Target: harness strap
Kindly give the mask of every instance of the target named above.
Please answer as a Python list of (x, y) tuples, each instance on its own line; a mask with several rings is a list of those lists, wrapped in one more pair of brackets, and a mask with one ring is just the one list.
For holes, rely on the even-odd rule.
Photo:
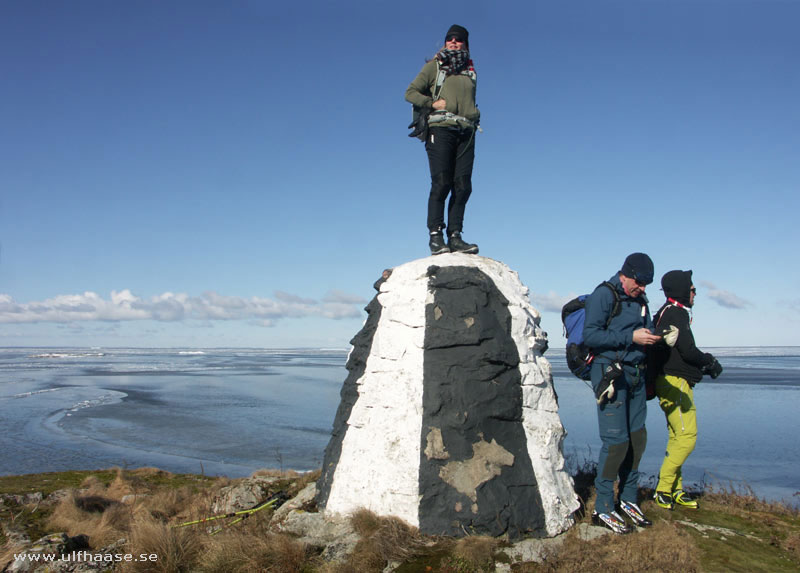
[[(474, 130), (476, 127), (475, 123), (471, 120), (463, 116), (442, 110), (437, 110), (430, 114), (428, 122), (431, 124), (440, 123), (449, 120), (455, 120), (459, 125), (464, 124), (463, 127), (467, 127)], [(480, 130), (479, 125), (476, 129)]]
[(668, 298), (667, 300), (670, 304), (662, 310), (659, 316), (656, 326), (658, 326), (663, 315), (667, 308), (671, 306), (676, 307), (682, 309), (688, 313), (690, 321), (690, 326), (694, 318), (693, 317), (692, 312), (690, 308), (684, 305), (676, 300), (672, 298)]
[(436, 81), (432, 95), (433, 101), (437, 101), (439, 99), (441, 90), (446, 77), (446, 72), (441, 67), (437, 59), (437, 76)]

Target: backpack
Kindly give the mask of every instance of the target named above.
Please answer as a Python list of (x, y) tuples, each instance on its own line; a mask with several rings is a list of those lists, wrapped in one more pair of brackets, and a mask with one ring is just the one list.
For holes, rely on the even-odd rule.
[[(424, 142), (427, 138), (428, 132), (428, 118), (431, 112), (431, 108), (424, 108), (412, 104), (412, 121), (407, 128), (413, 131), (407, 135), (410, 137), (415, 137)], [(436, 82), (433, 88), (432, 93), (433, 101), (438, 100), (440, 92), (446, 76), (446, 72), (441, 69), (437, 59), (437, 73)]]
[[(661, 371), (668, 360), (670, 355), (671, 349), (663, 343), (646, 346), (647, 365), (645, 378), (646, 390), (646, 400), (653, 400), (656, 396), (656, 378)], [(656, 314), (653, 319), (654, 324), (657, 329), (659, 325), (667, 306), (663, 306)]]
[[(564, 328), (564, 334), (567, 339), (566, 352), (567, 365), (572, 373), (579, 378), (586, 381), (590, 380), (591, 364), (595, 356), (592, 350), (583, 343), (583, 331), (585, 320), (585, 300), (591, 295), (586, 294), (578, 297), (565, 304), (562, 309), (562, 321)], [(607, 328), (611, 320), (621, 312), (621, 308), (619, 295), (613, 285), (609, 281), (605, 281), (598, 286), (604, 286), (611, 290), (614, 296), (614, 305), (606, 323)]]

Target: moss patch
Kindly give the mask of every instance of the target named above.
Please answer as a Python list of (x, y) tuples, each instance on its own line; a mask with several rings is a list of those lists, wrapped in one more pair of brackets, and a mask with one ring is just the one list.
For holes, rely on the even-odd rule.
[(78, 489), (89, 476), (95, 478), (104, 485), (108, 485), (121, 474), (123, 478), (136, 485), (151, 487), (167, 486), (173, 488), (181, 487), (185, 485), (200, 487), (207, 486), (214, 482), (218, 478), (189, 474), (174, 474), (152, 468), (143, 468), (128, 470), (123, 470), (115, 468), (105, 470), (52, 472), (0, 477), (0, 494), (23, 494), (41, 492), (44, 497), (57, 490), (64, 489)]

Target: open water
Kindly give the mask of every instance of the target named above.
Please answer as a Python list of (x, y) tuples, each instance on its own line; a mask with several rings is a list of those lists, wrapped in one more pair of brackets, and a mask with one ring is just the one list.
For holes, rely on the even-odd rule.
[[(343, 350), (157, 349), (84, 349), (0, 348), (0, 475), (79, 469), (152, 466), (171, 471), (239, 477), (261, 468), (308, 470), (320, 467), (339, 400), (347, 352)], [(800, 444), (796, 411), (800, 396), (800, 347), (710, 349), (726, 368), (719, 380), (702, 382), (695, 389), (699, 420), (698, 446), (683, 469), (686, 483), (711, 483), (740, 489), (746, 483), (761, 497), (800, 503)], [(563, 450), (576, 464), (595, 459), (600, 447), (593, 397), (589, 388), (567, 371), (562, 352), (551, 350), (545, 355), (552, 362), (562, 421), (568, 432)], [(640, 469), (652, 479), (658, 472), (666, 442), (666, 424), (656, 401), (648, 403), (648, 447)]]

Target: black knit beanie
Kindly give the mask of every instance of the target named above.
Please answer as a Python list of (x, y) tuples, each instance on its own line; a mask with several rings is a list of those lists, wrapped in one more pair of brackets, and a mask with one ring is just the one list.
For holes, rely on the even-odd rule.
[(626, 258), (624, 263), (620, 272), (627, 277), (631, 278), (646, 285), (653, 282), (654, 270), (654, 266), (652, 261), (648, 255), (643, 253), (632, 253)]
[(690, 301), (690, 291), (692, 284), (692, 270), (685, 271), (681, 270), (673, 270), (666, 273), (661, 280), (662, 289), (667, 297), (673, 299), (686, 306), (691, 306)]
[(464, 42), (467, 47), (469, 46), (469, 34), (465, 27), (453, 24), (449, 29), (445, 37), (445, 41), (451, 37), (455, 36), (459, 40)]

